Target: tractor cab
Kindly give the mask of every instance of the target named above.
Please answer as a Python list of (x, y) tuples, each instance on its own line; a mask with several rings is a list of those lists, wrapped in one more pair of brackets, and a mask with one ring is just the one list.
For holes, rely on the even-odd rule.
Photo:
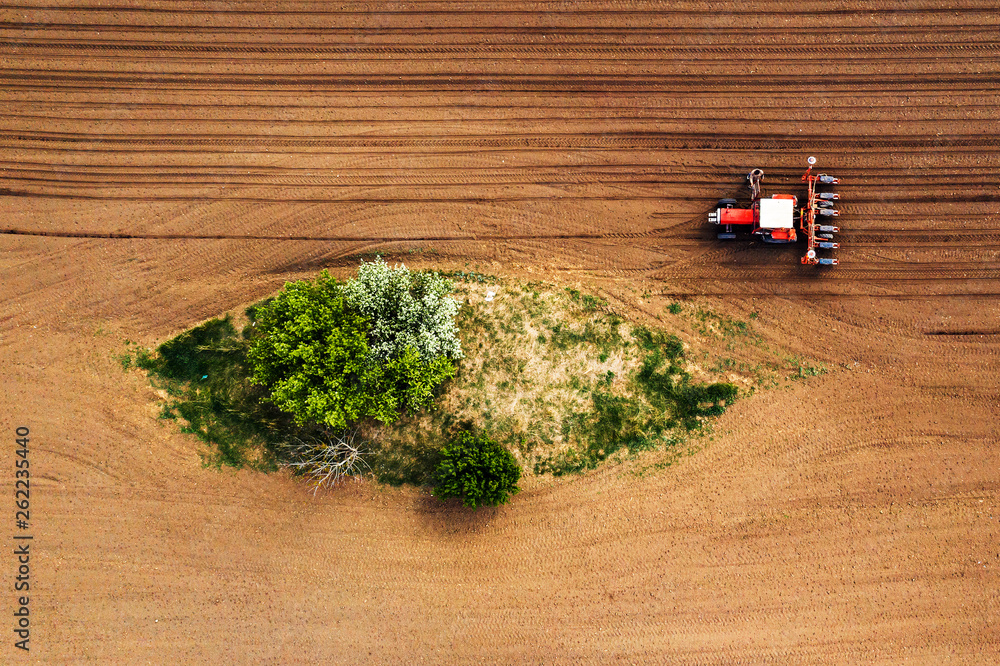
[(777, 194), (770, 198), (762, 198), (757, 201), (755, 207), (755, 219), (752, 233), (760, 235), (765, 243), (788, 243), (795, 242), (797, 238), (794, 226), (794, 219), (796, 203), (796, 197), (792, 195)]

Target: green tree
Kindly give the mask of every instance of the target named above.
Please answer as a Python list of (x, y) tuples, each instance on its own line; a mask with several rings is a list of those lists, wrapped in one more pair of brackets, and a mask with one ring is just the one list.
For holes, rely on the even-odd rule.
[(463, 431), (441, 451), (442, 459), (436, 471), (436, 483), (433, 493), (440, 498), (461, 498), (464, 505), (473, 508), (483, 505), (496, 506), (506, 503), (512, 495), (520, 491), (517, 485), (521, 475), (521, 468), (511, 453), (486, 435)]
[(432, 402), (434, 388), (454, 373), (454, 366), (447, 358), (439, 357), (425, 362), (413, 347), (404, 348), (396, 357), (380, 361), (373, 358), (369, 344), (371, 321), (348, 305), (340, 283), (324, 271), (316, 280), (290, 283), (276, 297), (257, 308), (248, 356), (253, 369), (252, 382), (269, 388), (269, 399), (281, 409), (293, 415), (297, 423), (315, 422), (337, 430), (366, 416), (387, 423), (397, 420), (400, 410), (416, 411)]

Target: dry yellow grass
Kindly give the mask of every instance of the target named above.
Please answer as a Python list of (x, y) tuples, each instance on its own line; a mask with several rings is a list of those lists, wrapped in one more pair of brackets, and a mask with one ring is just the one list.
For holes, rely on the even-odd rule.
[[(456, 281), (456, 297), (464, 302), (458, 318), (466, 357), (460, 362), (456, 377), (444, 386), (435, 411), (404, 419), (376, 434), (381, 446), (424, 449), (438, 446), (452, 427), (470, 425), (484, 430), (510, 448), (529, 475), (536, 469), (551, 469), (543, 463), (587, 448), (595, 418), (595, 395), (621, 398), (623, 407), (648, 416), (655, 410), (634, 378), (651, 349), (639, 339), (635, 325), (614, 314), (600, 298), (538, 282), (526, 284), (492, 278), (484, 282)], [(681, 367), (696, 382), (726, 382), (736, 384), (745, 395), (776, 374), (759, 360), (768, 351), (754, 348), (756, 340), (747, 324), (717, 314), (701, 306), (686, 305), (673, 308), (681, 315), (673, 318), (678, 332), (685, 338), (684, 351), (701, 357), (681, 361)], [(686, 427), (655, 435), (661, 443), (682, 441), (690, 434)], [(738, 352), (756, 362), (736, 361), (721, 355)], [(595, 448), (594, 453), (602, 457), (607, 452)], [(628, 454), (628, 446), (622, 445), (621, 454)]]

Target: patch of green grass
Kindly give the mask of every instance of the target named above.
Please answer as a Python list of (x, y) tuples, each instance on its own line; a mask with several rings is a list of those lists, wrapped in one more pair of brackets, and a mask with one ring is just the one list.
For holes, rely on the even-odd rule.
[(535, 465), (535, 472), (561, 475), (590, 469), (617, 453), (647, 450), (661, 446), (671, 445), (682, 438), (684, 433), (700, 429), (706, 419), (722, 414), (738, 395), (738, 389), (732, 384), (695, 382), (683, 368), (684, 349), (681, 340), (669, 333), (638, 326), (631, 331), (635, 344), (642, 351), (641, 362), (622, 393), (613, 393), (605, 388), (611, 386), (615, 376), (610, 370), (599, 384), (602, 389), (593, 391), (591, 409), (578, 418), (577, 437), (575, 445), (553, 455), (539, 459)]
[(646, 356), (635, 380), (643, 388), (645, 396), (657, 411), (670, 415), (664, 424), (669, 427), (679, 425), (688, 430), (697, 429), (702, 418), (721, 415), (729, 404), (737, 398), (738, 390), (735, 385), (727, 383), (708, 383), (694, 382), (680, 364), (681, 355), (674, 356), (655, 350)]
[(129, 370), (133, 367), (134, 359), (131, 353), (126, 352), (118, 355), (114, 355), (115, 360), (118, 361), (122, 368), (122, 370), (127, 372)]
[(645, 351), (665, 355), (672, 360), (677, 360), (683, 356), (684, 352), (683, 344), (676, 335), (660, 330), (651, 330), (644, 326), (637, 326), (632, 329), (632, 335), (638, 345)]
[(499, 280), (496, 276), (489, 275), (473, 271), (467, 271), (457, 270), (455, 271), (439, 272), (439, 275), (451, 278), (458, 281), (470, 283), (498, 284)]
[(609, 306), (605, 299), (590, 294), (582, 293), (578, 290), (567, 287), (566, 290), (573, 302), (581, 306), (584, 312), (594, 312), (605, 309)]
[(804, 359), (792, 356), (787, 359), (792, 368), (793, 372), (790, 376), (793, 379), (804, 379), (810, 377), (820, 376), (828, 372), (826, 366), (820, 363), (815, 365)]
[(737, 368), (737, 363), (735, 359), (731, 357), (717, 357), (715, 364), (710, 369), (713, 373), (722, 373), (731, 371)]
[(400, 486), (406, 484), (421, 486), (433, 484), (435, 471), (441, 459), (440, 449), (443, 442), (436, 437), (430, 438), (422, 435), (413, 440), (379, 442), (373, 452), (371, 467), (373, 475), (379, 482), (394, 486)]
[(277, 468), (277, 445), (292, 435), (305, 433), (308, 429), (296, 427), (289, 416), (264, 400), (264, 390), (249, 383), (250, 370), (246, 360), (247, 340), (234, 328), (230, 316), (213, 319), (160, 345), (154, 354), (136, 353), (135, 365), (147, 371), (156, 387), (164, 389), (170, 397), (161, 409), (161, 418), (179, 420), (182, 431), (194, 434), (208, 445), (203, 457), (206, 464), (218, 467), (226, 466), (271, 471)]
[(549, 325), (549, 335), (539, 334), (537, 339), (540, 343), (549, 345), (551, 353), (564, 352), (576, 347), (587, 346), (596, 350), (598, 355), (603, 355), (605, 360), (611, 353), (622, 348), (627, 345), (621, 333), (621, 320), (613, 316), (606, 317), (580, 322), (566, 322), (565, 320)]
[(705, 335), (713, 335), (725, 338), (738, 337), (756, 337), (748, 322), (732, 318), (726, 315), (717, 313), (704, 307), (696, 307), (693, 312), (696, 330)]

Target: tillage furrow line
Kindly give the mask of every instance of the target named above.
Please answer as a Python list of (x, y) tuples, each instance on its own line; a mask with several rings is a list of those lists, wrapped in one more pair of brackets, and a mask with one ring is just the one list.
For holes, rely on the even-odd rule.
[[(583, 26), (557, 25), (533, 26), (522, 23), (498, 26), (476, 23), (420, 26), (409, 20), (406, 25), (294, 26), (269, 26), (264, 32), (259, 26), (215, 25), (190, 25), (131, 22), (126, 23), (89, 22), (69, 23), (52, 21), (38, 22), (11, 21), (0, 24), (0, 30), (8, 30), (22, 35), (35, 31), (62, 31), (74, 36), (86, 31), (111, 35), (122, 33), (182, 34), (189, 39), (202, 35), (231, 35), (319, 37), (345, 36), (355, 38), (361, 35), (368, 40), (390, 36), (397, 41), (400, 36), (418, 37), (433, 36), (440, 41), (446, 35), (453, 35), (458, 43), (472, 34), (497, 38), (522, 39), (528, 36), (541, 36), (556, 43), (563, 37), (653, 37), (673, 39), (684, 37), (710, 35), (714, 38), (746, 38), (749, 32), (744, 28), (724, 26), (687, 27), (674, 24), (669, 26), (641, 25), (587, 25)], [(843, 28), (825, 23), (814, 26), (800, 23), (792, 26), (761, 26), (754, 29), (753, 35), (760, 39), (772, 36), (821, 36), (827, 38), (858, 36), (915, 35), (932, 34), (939, 38), (945, 35), (995, 35), (1000, 25), (986, 21), (970, 23), (887, 25), (855, 25)]]
[(100, 41), (74, 40), (0, 40), (0, 49), (18, 50), (73, 51), (94, 51), (231, 55), (235, 53), (257, 55), (336, 55), (355, 60), (359, 55), (413, 58), (417, 56), (437, 57), (444, 55), (493, 59), (500, 55), (515, 57), (528, 55), (548, 59), (563, 57), (577, 59), (579, 55), (604, 57), (596, 59), (617, 59), (626, 56), (666, 57), (672, 59), (684, 56), (698, 60), (707, 55), (722, 57), (743, 56), (763, 56), (774, 58), (813, 56), (805, 60), (818, 59), (824, 55), (857, 55), (864, 58), (894, 54), (908, 58), (917, 53), (942, 53), (957, 52), (955, 57), (967, 58), (969, 51), (984, 51), (993, 56), (1000, 47), (1000, 42), (889, 44), (809, 44), (772, 46), (748, 44), (683, 46), (679, 45), (645, 45), (601, 46), (565, 43), (539, 45), (521, 44), (492, 44), (416, 45), (400, 46), (378, 45), (255, 44), (249, 43), (198, 44), (174, 42)]
[(611, 90), (623, 92), (730, 91), (781, 91), (817, 88), (828, 92), (841, 91), (876, 90), (883, 94), (904, 91), (950, 90), (957, 87), (964, 94), (974, 90), (995, 90), (1000, 88), (1000, 72), (966, 73), (939, 73), (932, 76), (922, 72), (892, 74), (799, 74), (747, 77), (713, 74), (613, 74), (579, 73), (552, 75), (485, 73), (470, 74), (461, 71), (420, 74), (277, 74), (270, 71), (259, 74), (125, 72), (35, 69), (0, 69), (0, 89), (68, 91), (73, 90), (182, 90), (191, 92), (207, 90), (269, 90), (274, 92), (305, 89), (311, 92), (383, 91), (452, 92), (593, 92)]
[(12, 228), (0, 229), (0, 235), (51, 237), (58, 238), (122, 239), (127, 240), (215, 240), (290, 241), (347, 242), (433, 242), (500, 241), (537, 240), (585, 240), (630, 239), (652, 236), (657, 230), (627, 234), (603, 234), (599, 233), (583, 234), (500, 234), (433, 235), (392, 237), (380, 236), (288, 235), (220, 234), (150, 234), (119, 232), (93, 232), (58, 230), (33, 230)]
[[(395, 6), (380, 2), (365, 3), (361, 2), (323, 8), (315, 7), (296, 9), (286, 6), (280, 9), (271, 7), (249, 8), (234, 4), (205, 7), (187, 5), (183, 7), (161, 6), (78, 4), (45, 5), (35, 4), (5, 4), (8, 10), (61, 12), (72, 15), (113, 14), (124, 16), (209, 17), (291, 18), (320, 17), (327, 19), (342, 17), (351, 21), (373, 18), (383, 21), (395, 17), (408, 21), (421, 16), (450, 18), (464, 16), (486, 19), (505, 16), (533, 18), (539, 14), (537, 3), (527, 3), (521, 8), (511, 3), (493, 3), (486, 9), (467, 5), (458, 7), (444, 2), (422, 7), (417, 2)], [(794, 7), (781, 12), (782, 16), (798, 18), (855, 16), (865, 18), (880, 16), (946, 15), (950, 17), (960, 13), (994, 13), (996, 4), (988, 1), (980, 3), (951, 3), (946, 6), (902, 6), (896, 3), (886, 3), (882, 6), (866, 5), (859, 9), (841, 8), (828, 2), (799, 2)], [(613, 8), (599, 6), (559, 5), (546, 15), (550, 22), (564, 18), (596, 17), (605, 21), (607, 17), (654, 20), (663, 17), (683, 18), (688, 17), (719, 18), (719, 9), (698, 9), (660, 3), (617, 3)], [(725, 16), (767, 17), (774, 14), (773, 6), (756, 7), (748, 4), (726, 8)]]
[(748, 138), (736, 134), (633, 132), (606, 133), (540, 133), (528, 135), (481, 135), (347, 136), (335, 137), (255, 135), (186, 134), (112, 134), (3, 130), (0, 134), (0, 146), (12, 148), (28, 147), (32, 144), (72, 144), (99, 151), (116, 150), (133, 147), (151, 151), (164, 147), (220, 147), (230, 150), (240, 148), (254, 150), (265, 148), (388, 148), (392, 149), (453, 147), (477, 150), (492, 148), (515, 149), (609, 149), (655, 149), (659, 148), (717, 150), (803, 150), (808, 149), (843, 150), (847, 148), (896, 150), (963, 147), (994, 148), (1000, 145), (1000, 136), (993, 134), (963, 135), (905, 135), (870, 137), (807, 137), (763, 136)]
[[(657, 176), (679, 185), (709, 185), (717, 189), (719, 179), (741, 174), (741, 170), (713, 165), (697, 165), (670, 166), (654, 162), (616, 162), (612, 164), (560, 164), (556, 166), (522, 166), (505, 168), (468, 166), (450, 167), (433, 164), (426, 166), (408, 166), (404, 169), (380, 167), (351, 166), (345, 169), (284, 166), (256, 166), (186, 165), (182, 167), (162, 164), (121, 166), (93, 163), (60, 164), (44, 161), (14, 160), (0, 160), (0, 167), (8, 178), (52, 173), (61, 178), (84, 175), (106, 180), (113, 177), (158, 176), (182, 176), (223, 178), (227, 176), (328, 176), (344, 173), (356, 178), (367, 177), (378, 178), (391, 175), (403, 181), (429, 173), (444, 177), (468, 178), (470, 174), (479, 174), (484, 178), (510, 177), (516, 174), (533, 174), (537, 177), (559, 177), (571, 173), (603, 178), (631, 178)], [(903, 188), (925, 189), (929, 182), (939, 186), (964, 185), (1000, 188), (996, 170), (988, 167), (954, 165), (943, 171), (935, 167), (836, 167), (838, 175), (850, 177), (852, 182), (840, 187), (866, 187), (886, 181)], [(798, 171), (768, 170), (774, 178), (798, 180)], [(850, 199), (855, 202), (863, 200), (851, 194)], [(891, 231), (907, 232), (902, 228)]]

